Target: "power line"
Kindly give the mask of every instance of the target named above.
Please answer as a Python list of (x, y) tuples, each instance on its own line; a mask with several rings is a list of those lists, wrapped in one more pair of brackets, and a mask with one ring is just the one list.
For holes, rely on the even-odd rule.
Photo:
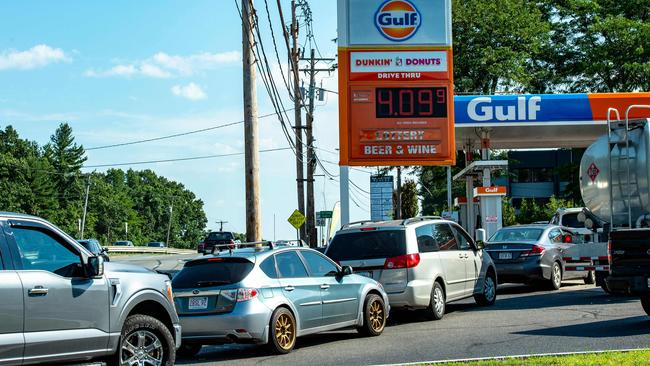
[[(113, 167), (118, 166), (137, 165), (159, 163), (174, 162), (196, 160), (216, 158), (222, 157), (239, 156), (244, 155), (244, 152), (237, 152), (239, 153), (221, 154), (211, 155), (191, 157), (158, 160), (142, 161), (135, 162), (115, 163), (83, 166), (82, 168), (94, 168)], [(277, 148), (273, 149), (258, 150), (260, 153), (282, 151), (286, 150), (290, 150), (290, 148)]]

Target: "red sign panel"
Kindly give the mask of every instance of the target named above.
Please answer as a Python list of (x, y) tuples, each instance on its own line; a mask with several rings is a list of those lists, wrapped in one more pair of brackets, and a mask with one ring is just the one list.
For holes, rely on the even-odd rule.
[(600, 172), (600, 171), (596, 165), (594, 164), (596, 163), (592, 163), (589, 167), (587, 171), (587, 173), (593, 183), (594, 183), (596, 179)]

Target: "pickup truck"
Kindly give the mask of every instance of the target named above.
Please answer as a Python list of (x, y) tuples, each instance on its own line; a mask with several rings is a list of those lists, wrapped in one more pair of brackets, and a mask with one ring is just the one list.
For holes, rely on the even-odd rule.
[(610, 290), (615, 293), (621, 293), (640, 297), (643, 308), (646, 313), (650, 316), (650, 229), (645, 228), (641, 229), (623, 229), (612, 231), (610, 235), (609, 248), (610, 274), (607, 279), (607, 285)]
[(170, 366), (175, 362), (176, 352), (181, 340), (181, 327), (174, 308), (172, 288), (168, 277), (140, 267), (116, 263), (104, 263), (103, 256), (93, 254), (68, 235), (45, 220), (31, 216), (0, 211), (0, 320), (0, 365), (18, 365), (66, 363), (100, 360), (115, 366), (144, 364)]

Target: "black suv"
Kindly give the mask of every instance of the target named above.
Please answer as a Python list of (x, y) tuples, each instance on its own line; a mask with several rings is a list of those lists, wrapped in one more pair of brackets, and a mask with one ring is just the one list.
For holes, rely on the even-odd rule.
[(232, 245), (233, 250), (236, 246), (235, 234), (232, 232), (217, 231), (219, 232), (210, 232), (204, 240), (203, 242), (199, 243), (197, 250), (200, 253), (205, 253), (203, 254), (211, 253), (216, 245), (223, 245), (227, 244)]

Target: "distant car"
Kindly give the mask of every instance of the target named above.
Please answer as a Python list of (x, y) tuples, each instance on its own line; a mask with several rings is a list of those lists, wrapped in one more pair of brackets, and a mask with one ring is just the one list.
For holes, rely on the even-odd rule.
[(96, 239), (85, 239), (83, 240), (78, 240), (79, 243), (85, 248), (95, 255), (101, 255), (107, 263), (110, 259), (107, 253), (108, 253), (108, 249), (107, 248), (103, 248), (100, 244)]
[(388, 298), (381, 285), (372, 279), (353, 274), (350, 267), (341, 267), (322, 254), (308, 248), (288, 247), (275, 247), (271, 244), (261, 248), (258, 242), (253, 248), (242, 248), (203, 257), (188, 261), (172, 281), (175, 303), (182, 325), (182, 345), (178, 352), (179, 357), (191, 357), (197, 354), (205, 344), (242, 343), (266, 344), (276, 353), (289, 353), (294, 347), (298, 336), (355, 326), (360, 333), (370, 336), (378, 336), (383, 332), (389, 311)]
[(233, 249), (238, 245), (234, 232), (226, 232), (220, 231), (218, 232), (210, 232), (206, 237), (203, 242), (199, 243), (197, 250), (200, 253), (207, 254), (212, 252), (213, 248), (217, 245), (231, 244)]
[(125, 246), (132, 247), (135, 245), (130, 241), (117, 241), (112, 243), (113, 246)]
[(166, 246), (165, 242), (149, 242), (148, 244), (147, 242), (147, 247), (162, 248), (166, 248)]
[(473, 297), (478, 305), (493, 305), (496, 299), (497, 273), (490, 257), (483, 254), (482, 243), (476, 243), (457, 223), (438, 217), (418, 217), (409, 219), (378, 222), (361, 222), (349, 224), (338, 231), (324, 253), (339, 264), (352, 266), (356, 273), (375, 279), (382, 284), (388, 294), (391, 308), (414, 309), (421, 309), (429, 319), (435, 320), (443, 318), (447, 302)]
[(508, 226), (499, 230), (486, 242), (485, 251), (489, 254), (496, 266), (498, 277), (500, 283), (523, 283), (527, 284), (544, 283), (551, 289), (560, 289), (563, 279), (582, 278), (588, 281), (591, 275), (589, 272), (579, 271), (564, 271), (565, 264), (563, 258), (562, 251), (570, 245), (579, 243), (580, 236), (574, 233), (570, 229), (556, 225), (547, 224), (543, 225), (531, 225)]

